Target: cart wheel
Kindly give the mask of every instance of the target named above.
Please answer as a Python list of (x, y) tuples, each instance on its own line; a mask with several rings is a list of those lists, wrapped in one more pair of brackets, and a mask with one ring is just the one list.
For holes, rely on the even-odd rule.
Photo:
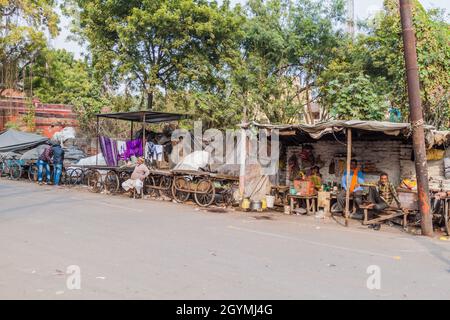
[(103, 187), (101, 176), (100, 172), (96, 170), (89, 170), (86, 175), (87, 177), (87, 184), (91, 192), (93, 192), (97, 193), (101, 191)]
[(131, 178), (131, 174), (130, 173), (125, 171), (121, 171), (119, 174), (119, 178), (120, 184), (121, 184), (127, 180)]
[(106, 174), (104, 182), (104, 189), (110, 193), (116, 193), (119, 191), (120, 185), (119, 177), (116, 172), (111, 170)]
[(83, 181), (83, 173), (82, 169), (78, 168), (74, 168), (76, 169), (71, 169), (68, 173), (68, 183), (71, 185), (81, 184)]
[(172, 181), (171, 177), (162, 175), (159, 180), (159, 187), (160, 187), (159, 191), (159, 195), (161, 196), (172, 197), (171, 186), (172, 188)]
[(28, 178), (30, 182), (36, 182), (38, 179), (38, 168), (36, 164), (31, 164), (28, 169)]
[(190, 192), (184, 191), (181, 190), (188, 190), (190, 184), (188, 180), (184, 177), (175, 177), (173, 181), (172, 188), (172, 196), (177, 202), (181, 203), (187, 201), (190, 195)]
[(16, 163), (12, 163), (9, 169), (9, 172), (11, 179), (16, 180), (18, 180), (22, 175), (22, 168), (20, 164)]
[(233, 189), (230, 185), (230, 187), (225, 189), (222, 194), (222, 200), (226, 207), (231, 206), (232, 206), (233, 202)]
[(211, 180), (207, 179), (201, 179), (197, 184), (196, 191), (195, 189), (194, 197), (196, 202), (199, 206), (206, 207), (212, 204), (215, 198), (215, 189), (214, 185)]
[(144, 181), (144, 190), (146, 194), (152, 197), (157, 197), (159, 196), (159, 192), (158, 189), (155, 188), (156, 184), (155, 180), (153, 176), (147, 176)]
[(69, 185), (70, 183), (70, 178), (64, 166), (63, 165), (60, 179), (60, 184), (63, 185)]

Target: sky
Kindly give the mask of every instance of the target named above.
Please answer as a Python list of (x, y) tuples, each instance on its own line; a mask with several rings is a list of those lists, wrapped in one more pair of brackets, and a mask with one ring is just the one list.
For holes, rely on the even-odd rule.
[[(80, 45), (72, 41), (67, 40), (67, 38), (70, 34), (69, 27), (69, 20), (65, 17), (61, 16), (61, 21), (60, 26), (61, 32), (57, 38), (50, 40), (50, 47), (65, 49), (75, 54), (75, 57), (80, 58), (82, 53), (83, 49)], [(355, 6), (355, 14), (356, 20), (360, 19), (364, 19), (371, 16), (379, 10), (381, 9), (383, 0), (354, 0)], [(446, 13), (450, 13), (450, 0), (419, 0), (426, 9), (438, 7), (446, 9)], [(247, 0), (231, 0), (232, 4), (240, 3), (245, 4)]]

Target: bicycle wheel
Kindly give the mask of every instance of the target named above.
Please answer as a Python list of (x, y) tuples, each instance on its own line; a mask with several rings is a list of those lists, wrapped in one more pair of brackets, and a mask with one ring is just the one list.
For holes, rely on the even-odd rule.
[(38, 168), (36, 164), (30, 164), (27, 172), (28, 178), (30, 182), (36, 182), (38, 179)]
[(9, 168), (9, 174), (11, 179), (16, 180), (20, 179), (20, 178), (22, 175), (22, 168), (20, 164), (13, 162)]

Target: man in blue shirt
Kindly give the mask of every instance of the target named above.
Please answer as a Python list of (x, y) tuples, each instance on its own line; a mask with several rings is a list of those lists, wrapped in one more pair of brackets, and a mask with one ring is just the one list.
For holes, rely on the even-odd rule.
[(54, 174), (54, 185), (57, 186), (59, 185), (63, 167), (64, 157), (64, 151), (60, 145), (59, 142), (57, 142), (53, 144), (52, 151), (53, 156)]
[[(359, 206), (362, 202), (362, 193), (363, 189), (360, 184), (364, 183), (364, 177), (363, 173), (359, 168), (357, 160), (353, 159), (352, 158), (350, 168), (350, 176), (349, 180), (350, 184), (349, 188), (351, 197), (353, 196), (354, 205)], [(343, 212), (345, 207), (345, 202), (347, 186), (347, 171), (345, 171), (341, 181), (342, 188), (341, 192), (337, 196), (337, 202), (333, 209), (334, 212)]]

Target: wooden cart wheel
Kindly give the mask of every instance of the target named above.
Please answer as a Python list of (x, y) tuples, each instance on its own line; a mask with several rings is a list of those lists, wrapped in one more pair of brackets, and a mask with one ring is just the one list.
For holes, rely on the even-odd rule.
[(119, 174), (119, 180), (120, 184), (121, 184), (131, 178), (131, 174), (129, 172), (125, 171), (121, 171)]
[(28, 173), (28, 178), (30, 182), (36, 182), (38, 179), (38, 168), (36, 164), (30, 164), (28, 170), (27, 175)]
[(89, 170), (86, 175), (87, 177), (87, 184), (91, 192), (93, 192), (97, 193), (101, 191), (103, 187), (101, 176), (100, 172), (96, 170)]
[(190, 192), (184, 191), (181, 190), (188, 190), (190, 184), (188, 180), (184, 177), (174, 177), (172, 185), (172, 195), (173, 199), (180, 203), (187, 201), (190, 195)]
[(233, 202), (233, 189), (232, 185), (230, 185), (223, 191), (222, 196), (222, 200), (226, 207), (231, 206), (232, 206)]
[(160, 186), (159, 192), (159, 196), (173, 197), (172, 196), (171, 188), (172, 186), (172, 181), (171, 177), (163, 175), (162, 175), (159, 180), (159, 188)]
[(146, 194), (152, 197), (157, 197), (159, 196), (159, 192), (158, 189), (155, 188), (156, 184), (155, 180), (153, 176), (147, 176), (144, 181), (144, 188), (145, 194)]
[(209, 179), (202, 178), (197, 184), (194, 196), (196, 202), (199, 206), (206, 207), (212, 204), (215, 199), (215, 188), (213, 182)]
[(108, 171), (105, 177), (104, 184), (103, 182), (105, 190), (109, 192), (110, 193), (116, 193), (119, 191), (120, 185), (119, 177), (117, 173), (115, 171), (112, 170)]

